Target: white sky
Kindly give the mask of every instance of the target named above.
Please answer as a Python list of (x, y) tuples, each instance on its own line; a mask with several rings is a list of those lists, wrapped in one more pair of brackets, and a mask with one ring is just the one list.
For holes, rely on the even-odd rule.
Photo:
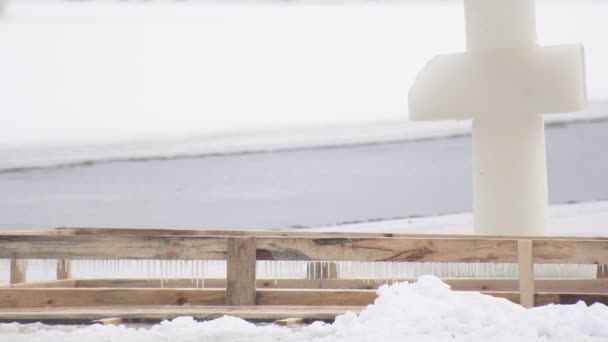
[[(407, 92), (418, 70), (435, 54), (464, 50), (463, 9), (457, 2), (408, 5), (273, 5), (212, 5), (193, 2), (156, 4), (100, 2), (12, 2), (0, 24), (0, 148), (62, 144), (87, 144), (274, 128), (376, 121), (403, 120), (407, 118)], [(582, 5), (540, 5), (538, 27), (540, 43), (584, 42), (587, 54), (589, 95), (592, 99), (608, 98), (608, 47), (605, 42), (608, 32), (608, 3), (586, 3)]]

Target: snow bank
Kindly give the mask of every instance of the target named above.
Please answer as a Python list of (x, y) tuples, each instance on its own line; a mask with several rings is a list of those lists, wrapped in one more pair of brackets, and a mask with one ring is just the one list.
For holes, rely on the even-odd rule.
[[(447, 234), (473, 234), (473, 213), (463, 213), (461, 214), (379, 221), (355, 223), (317, 228), (311, 230), (324, 231), (347, 232), (371, 232), (404, 233)], [(608, 236), (608, 201), (598, 201), (572, 204), (554, 205), (549, 206), (548, 234), (552, 236), (601, 237)]]
[[(473, 213), (468, 213), (449, 215), (421, 217), (382, 221), (353, 223), (309, 229), (315, 231), (348, 232), (369, 232), (433, 234), (473, 234)], [(600, 237), (608, 235), (608, 201), (589, 202), (553, 205), (549, 206), (549, 214), (548, 233), (552, 236), (577, 236)]]
[(608, 337), (608, 307), (596, 304), (589, 307), (582, 303), (569, 306), (559, 306), (553, 305), (527, 310), (506, 300), (471, 292), (454, 292), (438, 278), (431, 276), (422, 276), (413, 284), (404, 283), (381, 287), (375, 302), (359, 314), (349, 313), (337, 317), (333, 324), (317, 323), (296, 329), (271, 325), (255, 325), (234, 317), (227, 317), (205, 322), (197, 322), (187, 317), (166, 321), (148, 328), (136, 328), (121, 326), (56, 327), (39, 324), (0, 324), (0, 340), (13, 342), (30, 341), (61, 341), (65, 342), (96, 341), (130, 342), (143, 341), (149, 342), (162, 341), (253, 341), (316, 341), (320, 342), (347, 341), (474, 341), (606, 341)]

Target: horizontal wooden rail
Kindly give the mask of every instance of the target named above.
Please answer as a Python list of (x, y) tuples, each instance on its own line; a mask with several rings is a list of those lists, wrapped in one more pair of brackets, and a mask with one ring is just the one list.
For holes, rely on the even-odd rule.
[[(0, 309), (33, 308), (56, 307), (83, 307), (106, 306), (120, 307), (131, 306), (178, 305), (222, 305), (225, 300), (225, 289), (157, 289), (137, 288), (127, 289), (105, 288), (78, 288), (74, 289), (56, 288), (45, 289), (39, 288), (16, 288), (8, 289), (2, 288), (0, 292)], [(334, 289), (330, 290), (312, 289), (259, 289), (256, 294), (256, 304), (262, 306), (296, 305), (301, 306), (363, 306), (373, 303), (376, 297), (376, 290)], [(573, 304), (580, 300), (584, 301), (589, 304), (596, 303), (608, 304), (608, 294), (536, 293), (534, 298), (536, 305), (557, 304)], [(519, 303), (520, 294), (516, 291), (481, 291), (486, 294), (507, 299), (515, 303)]]
[(250, 320), (272, 321), (294, 317), (298, 317), (307, 320), (332, 320), (337, 316), (349, 311), (358, 312), (362, 310), (363, 306), (273, 306), (267, 307), (257, 306), (145, 306), (134, 310), (128, 307), (114, 307), (100, 306), (102, 307), (40, 308), (29, 308), (7, 309), (0, 311), (0, 322), (10, 322), (14, 321), (27, 322), (42, 322), (58, 324), (75, 323), (91, 323), (91, 321), (112, 317), (119, 318), (124, 322), (155, 322), (184, 316), (188, 316), (200, 320), (206, 320), (218, 318), (228, 315)]
[(573, 264), (594, 264), (603, 265), (608, 264), (608, 241), (590, 240), (575, 241), (561, 240), (533, 240), (533, 258), (535, 262), (540, 263)]
[[(421, 238), (434, 238), (439, 236), (443, 238), (464, 239), (479, 239), (480, 235), (464, 234), (424, 234), (402, 233), (344, 232), (331, 232), (308, 230), (222, 230), (196, 229), (170, 229), (128, 228), (104, 228), (64, 227), (60, 227), (52, 230), (28, 232), (32, 234), (59, 235), (172, 235), (194, 235), (217, 236), (253, 236), (260, 237), (271, 236), (294, 237), (344, 237), (359, 238), (382, 237)], [(538, 236), (533, 237), (523, 236), (484, 235), (483, 238), (494, 239), (528, 239), (533, 238), (537, 240), (542, 240), (546, 239), (553, 240), (608, 240), (608, 237), (583, 237), (561, 236), (552, 236), (548, 237)]]
[(225, 237), (213, 236), (96, 236), (89, 235), (75, 236), (0, 235), (0, 258), (35, 259), (154, 259), (217, 260), (226, 259), (227, 248)]
[[(411, 262), (471, 262), (512, 263), (517, 262), (517, 239), (469, 238), (452, 238), (439, 235), (430, 237), (331, 237), (322, 236), (314, 237), (262, 236), (257, 239), (256, 248), (257, 260), (386, 261)], [(227, 236), (183, 235), (54, 235), (32, 235), (0, 234), (0, 258), (25, 259), (98, 259), (225, 260), (227, 255)], [(569, 240), (533, 239), (533, 262), (539, 264), (593, 264), (604, 265), (608, 264), (608, 240), (589, 240), (580, 238)]]
[[(12, 288), (162, 288), (196, 288), (196, 284), (190, 279), (70, 279), (51, 281), (22, 283), (6, 286)], [(341, 279), (256, 279), (256, 288), (313, 289), (376, 289), (385, 284), (391, 284), (399, 282), (415, 282), (415, 279), (374, 280), (356, 279)], [(535, 288), (537, 292), (602, 294), (608, 291), (608, 279), (535, 279)], [(442, 280), (454, 290), (461, 291), (471, 291), (514, 292), (519, 290), (519, 279), (498, 279), (455, 278)], [(226, 279), (211, 278), (204, 281), (205, 288), (217, 288), (222, 289), (226, 288)]]
[(1, 288), (0, 293), (0, 308), (49, 307), (112, 306), (157, 305), (223, 305), (225, 301), (225, 289), (170, 289), (138, 288), (128, 289), (106, 288), (17, 288), (7, 289)]
[(413, 238), (355, 238), (277, 237), (259, 237), (257, 241), (257, 260), (320, 260), (343, 261), (384, 261), (409, 262), (517, 262), (517, 240), (466, 239), (451, 239), (435, 238), (431, 239)]

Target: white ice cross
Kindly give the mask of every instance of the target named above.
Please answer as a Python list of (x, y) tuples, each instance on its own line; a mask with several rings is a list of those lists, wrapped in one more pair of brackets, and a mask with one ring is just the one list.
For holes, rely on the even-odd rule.
[(586, 107), (586, 93), (583, 49), (581, 45), (538, 46), (536, 42), (536, 17), (534, 0), (464, 0), (467, 44), (467, 53), (436, 56), (420, 73), (409, 93), (410, 120), (438, 120), (473, 119), (473, 140), (474, 224), (476, 233), (496, 235), (545, 235), (546, 231), (548, 198), (544, 124), (541, 114), (579, 111)]

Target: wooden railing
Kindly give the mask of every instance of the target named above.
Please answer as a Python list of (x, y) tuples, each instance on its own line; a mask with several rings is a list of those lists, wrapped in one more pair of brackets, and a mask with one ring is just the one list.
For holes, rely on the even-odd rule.
[[(608, 279), (600, 279), (608, 262), (608, 238), (466, 236), (462, 235), (432, 235), (263, 231), (162, 230), (141, 229), (60, 228), (52, 231), (7, 233), (0, 235), (0, 258), (11, 259), (11, 286), (0, 289), (0, 308), (68, 306), (179, 305), (223, 305), (236, 306), (263, 305), (339, 305), (358, 306), (374, 302), (376, 284), (357, 279), (280, 279), (273, 281), (256, 278), (256, 260), (330, 261), (483, 263), (509, 263), (518, 265), (519, 275), (517, 279), (444, 279), (456, 290), (475, 290), (506, 298), (528, 307), (550, 303), (566, 303), (582, 300), (589, 302), (608, 302)], [(186, 280), (166, 280), (167, 286), (158, 289), (158, 279), (71, 279), (70, 261), (79, 259), (182, 260), (226, 260), (226, 279), (208, 279), (204, 288), (191, 288)], [(534, 264), (571, 264), (598, 265), (598, 277), (593, 279), (534, 279)], [(26, 283), (24, 267), (19, 267), (20, 259), (58, 259), (57, 282)]]

